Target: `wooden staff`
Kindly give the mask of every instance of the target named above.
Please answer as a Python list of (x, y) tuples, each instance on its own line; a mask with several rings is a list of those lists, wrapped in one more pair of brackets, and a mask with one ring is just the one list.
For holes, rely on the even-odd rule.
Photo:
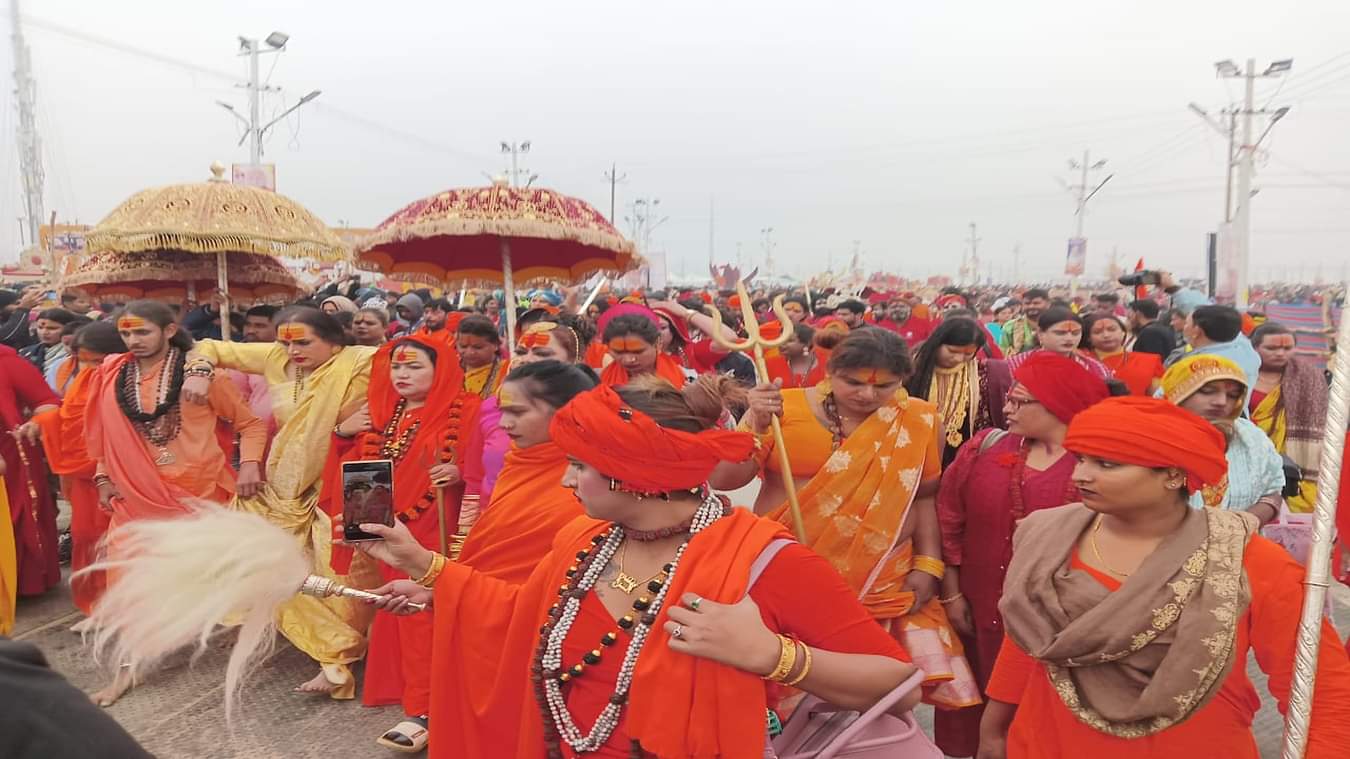
[(1350, 320), (1343, 311), (1334, 355), (1331, 386), (1318, 469), (1319, 473), (1317, 499), (1313, 517), (1313, 532), (1304, 584), (1305, 590), (1295, 654), (1293, 682), (1285, 721), (1285, 740), (1282, 759), (1302, 759), (1308, 737), (1327, 587), (1329, 583), (1333, 530), (1347, 429), (1347, 417), (1350, 412), (1350, 359)]
[[(435, 494), (438, 523), (439, 552), (444, 556), (449, 556), (448, 547), (448, 539), (446, 527), (446, 516), (444, 487), (433, 481), (432, 485)], [(440, 464), (433, 453), (423, 452), (422, 465), (430, 469)]]
[[(739, 341), (728, 340), (722, 333), (723, 324), (720, 311), (710, 305), (704, 308), (716, 324), (711, 337), (718, 347), (729, 352), (750, 353), (753, 358), (759, 382), (768, 384), (770, 380), (764, 358), (764, 348), (779, 348), (792, 337), (794, 325), (783, 309), (783, 295), (776, 296), (771, 307), (782, 327), (782, 332), (777, 338), (769, 339), (763, 336), (748, 293), (743, 281), (738, 281), (736, 287), (747, 335), (746, 339)], [(771, 417), (771, 427), (779, 461), (783, 484), (787, 495), (795, 534), (800, 542), (805, 543), (807, 539), (801, 510), (798, 500), (790, 462), (779, 419), (776, 415)]]

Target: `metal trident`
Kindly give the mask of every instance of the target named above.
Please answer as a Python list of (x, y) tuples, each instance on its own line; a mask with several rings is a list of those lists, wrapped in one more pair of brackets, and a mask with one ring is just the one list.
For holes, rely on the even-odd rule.
[[(752, 354), (759, 383), (771, 383), (764, 359), (764, 348), (779, 348), (792, 337), (794, 325), (783, 308), (783, 295), (776, 296), (771, 307), (782, 328), (781, 334), (775, 338), (767, 338), (763, 336), (748, 293), (743, 281), (738, 281), (736, 287), (747, 338), (737, 341), (728, 340), (722, 333), (723, 322), (720, 311), (711, 305), (705, 308), (716, 325), (711, 337), (717, 346), (726, 351)], [(795, 534), (800, 542), (806, 543), (805, 529), (789, 458), (778, 416), (772, 416), (771, 427), (783, 482), (789, 504)]]

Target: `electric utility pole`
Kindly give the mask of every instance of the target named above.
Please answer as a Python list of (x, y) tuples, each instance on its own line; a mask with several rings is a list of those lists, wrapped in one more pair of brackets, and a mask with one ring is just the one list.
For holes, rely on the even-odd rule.
[(502, 154), (511, 156), (511, 167), (509, 173), (509, 184), (513, 187), (527, 187), (539, 176), (535, 174), (530, 174), (522, 186), (521, 175), (530, 173), (528, 169), (521, 169), (519, 165), (519, 156), (530, 152), (532, 142), (528, 140), (518, 143), (502, 140), (499, 145)]
[[(1089, 172), (1101, 170), (1108, 163), (1104, 158), (1093, 163), (1090, 158), (1090, 152), (1085, 149), (1081, 163), (1074, 159), (1069, 159), (1068, 164), (1071, 170), (1080, 170), (1080, 177), (1077, 184), (1064, 186), (1076, 194), (1075, 227), (1074, 241), (1082, 248), (1085, 259), (1086, 249), (1086, 241), (1084, 235), (1084, 225), (1087, 203), (1114, 175), (1108, 175), (1099, 183), (1089, 189)], [(1078, 274), (1070, 274), (1070, 293), (1076, 295)]]
[(627, 174), (621, 175), (618, 174), (616, 164), (612, 164), (611, 171), (604, 173), (604, 178), (609, 182), (611, 191), (611, 198), (609, 219), (612, 226), (615, 222), (616, 194), (616, 188), (617, 184), (625, 182), (627, 178)]
[(974, 221), (969, 224), (970, 235), (968, 239), (969, 247), (969, 268), (971, 279), (971, 284), (978, 285), (979, 281), (979, 270), (980, 266), (978, 254), (978, 245), (983, 239), (976, 236), (977, 226)]
[(773, 253), (776, 243), (772, 240), (774, 229), (772, 226), (761, 229), (762, 243), (764, 254), (765, 280), (772, 280), (775, 273), (775, 262)]
[(23, 36), (18, 0), (11, 0), (12, 47), (14, 58), (15, 97), (18, 114), (16, 137), (24, 199), (24, 215), (21, 225), (21, 235), (26, 232), (28, 240), (19, 242), (34, 246), (39, 244), (39, 235), (44, 213), (44, 172), (41, 157), (41, 143), (36, 120), (36, 84), (32, 76), (30, 52)]
[(223, 101), (215, 101), (245, 125), (246, 132), (239, 142), (241, 146), (245, 140), (250, 141), (250, 164), (255, 167), (261, 165), (263, 150), (263, 137), (266, 131), (303, 105), (315, 99), (321, 94), (321, 90), (312, 90), (275, 118), (265, 124), (261, 120), (261, 100), (264, 92), (276, 92), (278, 88), (268, 86), (260, 80), (260, 56), (264, 54), (277, 54), (285, 51), (289, 38), (286, 33), (275, 31), (262, 40), (243, 37), (238, 38), (240, 46), (238, 56), (249, 58), (249, 78), (246, 84), (240, 85), (249, 91), (249, 115), (246, 119), (230, 104)]

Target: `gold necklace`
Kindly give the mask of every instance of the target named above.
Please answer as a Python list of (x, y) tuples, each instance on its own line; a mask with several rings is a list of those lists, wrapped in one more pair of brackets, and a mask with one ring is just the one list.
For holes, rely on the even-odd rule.
[(1104, 558), (1098, 546), (1097, 539), (1097, 534), (1101, 527), (1103, 515), (1099, 514), (1090, 533), (1090, 544), (1098, 563), (1110, 573), (1122, 577), (1130, 577), (1129, 573), (1122, 572), (1112, 567)]
[[(930, 382), (929, 400), (939, 407), (939, 415), (946, 432), (946, 443), (954, 448), (960, 446), (964, 440), (963, 431), (972, 397), (970, 372), (975, 361), (972, 359), (952, 369), (936, 368)], [(946, 383), (942, 382), (942, 378), (949, 378)]]
[[(616, 576), (610, 583), (610, 587), (619, 591), (630, 596), (642, 581), (635, 577), (626, 573), (624, 568), (626, 557), (627, 540), (625, 540), (620, 555), (618, 571)], [(659, 572), (647, 581), (656, 580), (663, 573)]]

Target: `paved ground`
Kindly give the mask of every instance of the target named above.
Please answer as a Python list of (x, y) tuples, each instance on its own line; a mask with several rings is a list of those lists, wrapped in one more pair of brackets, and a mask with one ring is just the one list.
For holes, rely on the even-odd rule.
[[(305, 656), (282, 641), (251, 678), (232, 726), (225, 723), (222, 694), (225, 663), (232, 634), (224, 631), (194, 662), (184, 655), (173, 658), (163, 670), (111, 707), (110, 713), (150, 751), (162, 759), (270, 759), (274, 757), (338, 759), (369, 757), (380, 759), (397, 755), (373, 743), (376, 737), (401, 717), (398, 707), (366, 708), (353, 701), (341, 702), (290, 693), (292, 687), (313, 676), (316, 670)], [(91, 692), (104, 684), (105, 675), (85, 654), (79, 636), (68, 629), (82, 617), (72, 606), (65, 585), (38, 599), (20, 599), (15, 637), (41, 646), (54, 667), (78, 687)], [(1254, 724), (1263, 757), (1278, 758), (1282, 721), (1264, 690), (1264, 680), (1251, 659), (1249, 669), (1265, 703)], [(1342, 635), (1350, 631), (1350, 589), (1336, 585), (1336, 615)], [(920, 722), (929, 728), (932, 715), (920, 712)]]

